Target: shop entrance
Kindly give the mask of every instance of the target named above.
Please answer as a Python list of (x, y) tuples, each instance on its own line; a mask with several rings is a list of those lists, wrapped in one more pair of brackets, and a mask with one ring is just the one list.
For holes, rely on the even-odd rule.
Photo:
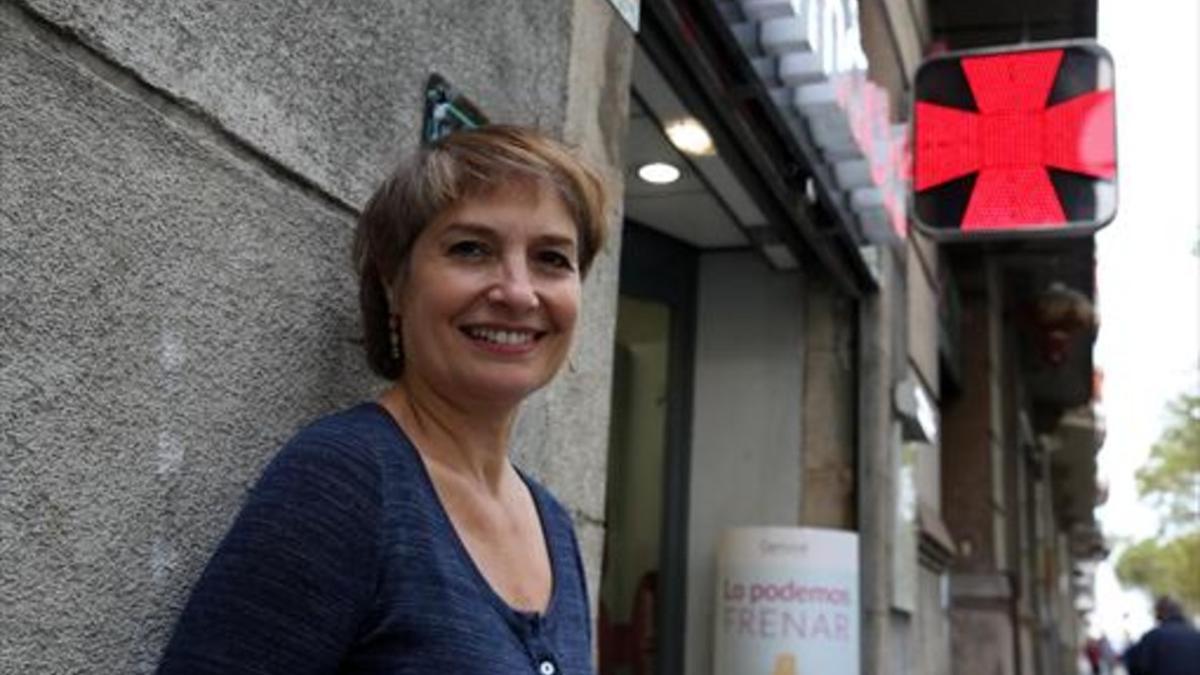
[(623, 232), (619, 302), (614, 363), (606, 503), (606, 536), (600, 593), (599, 656), (601, 675), (644, 675), (682, 672), (685, 605), (687, 502), (694, 340), (697, 255), (695, 248), (643, 226), (627, 222)]

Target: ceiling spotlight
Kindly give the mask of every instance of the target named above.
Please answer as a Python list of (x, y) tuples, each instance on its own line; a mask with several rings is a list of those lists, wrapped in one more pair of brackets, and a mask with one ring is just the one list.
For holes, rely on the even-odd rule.
[(681, 177), (681, 170), (670, 164), (662, 162), (655, 162), (640, 166), (637, 170), (637, 176), (647, 183), (662, 185), (673, 183)]
[(688, 117), (671, 122), (665, 126), (665, 132), (674, 146), (681, 151), (693, 155), (707, 156), (715, 153), (715, 147), (711, 137), (702, 124), (693, 118)]

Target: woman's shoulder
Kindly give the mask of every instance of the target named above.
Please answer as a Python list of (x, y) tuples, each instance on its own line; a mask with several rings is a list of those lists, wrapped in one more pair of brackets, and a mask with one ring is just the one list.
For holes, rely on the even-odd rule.
[(323, 481), (352, 479), (356, 482), (377, 482), (380, 469), (381, 448), (396, 439), (394, 432), (390, 433), (390, 422), (385, 412), (373, 403), (363, 403), (353, 407), (317, 418), (300, 429), (284, 444), (265, 469), (264, 477), (281, 473), (307, 475), (322, 474)]
[(309, 422), (296, 433), (291, 442), (300, 441), (333, 442), (362, 442), (376, 438), (395, 426), (386, 411), (374, 402), (363, 402), (348, 408), (321, 416)]
[(280, 454), (298, 454), (331, 460), (360, 458), (373, 453), (380, 445), (394, 439), (393, 424), (384, 410), (374, 403), (365, 402), (349, 408), (319, 417), (299, 429), (285, 444)]

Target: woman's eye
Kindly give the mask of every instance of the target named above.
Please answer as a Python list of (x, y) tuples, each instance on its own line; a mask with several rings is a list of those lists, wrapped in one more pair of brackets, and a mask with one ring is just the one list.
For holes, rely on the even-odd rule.
[(538, 255), (538, 260), (543, 264), (556, 268), (564, 270), (574, 270), (574, 261), (566, 254), (556, 250), (541, 251)]
[(488, 255), (488, 248), (484, 243), (472, 240), (465, 240), (449, 245), (448, 252), (452, 257), (467, 258), (480, 258)]

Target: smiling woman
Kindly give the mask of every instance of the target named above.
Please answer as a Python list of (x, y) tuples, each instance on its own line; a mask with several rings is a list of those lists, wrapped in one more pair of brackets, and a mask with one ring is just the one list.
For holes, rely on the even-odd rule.
[(554, 377), (570, 350), (581, 300), (581, 280), (604, 241), (607, 198), (599, 177), (563, 146), (528, 129), (498, 126), (452, 134), (406, 159), (376, 193), (361, 216), (355, 247), (368, 362), (394, 384), (377, 400), (316, 421), (291, 440), (268, 467), (194, 589), (160, 665), (162, 673), (591, 673), (590, 620), (582, 567), (570, 517), (552, 495), (509, 463), (508, 444), (519, 403)]

